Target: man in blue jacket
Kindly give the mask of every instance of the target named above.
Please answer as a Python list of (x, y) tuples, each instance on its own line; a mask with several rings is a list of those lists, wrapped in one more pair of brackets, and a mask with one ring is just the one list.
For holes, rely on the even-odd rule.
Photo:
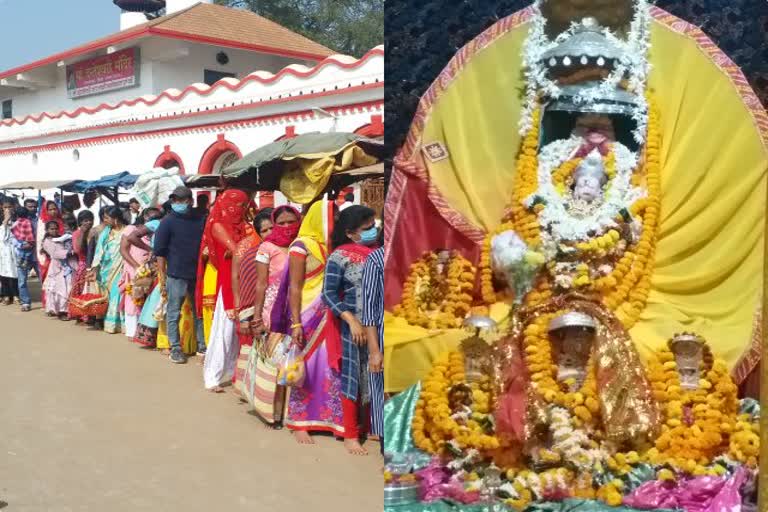
[(174, 363), (181, 364), (186, 363), (186, 357), (181, 348), (179, 324), (184, 299), (189, 299), (193, 306), (195, 331), (198, 355), (205, 355), (206, 349), (202, 319), (198, 317), (195, 296), (197, 269), (201, 241), (203, 237), (205, 218), (195, 214), (192, 209), (192, 192), (188, 187), (180, 186), (173, 191), (170, 197), (172, 211), (163, 219), (154, 236), (153, 251), (157, 257), (159, 281), (162, 290), (167, 299), (167, 310), (166, 317), (168, 336), (171, 347), (170, 360)]

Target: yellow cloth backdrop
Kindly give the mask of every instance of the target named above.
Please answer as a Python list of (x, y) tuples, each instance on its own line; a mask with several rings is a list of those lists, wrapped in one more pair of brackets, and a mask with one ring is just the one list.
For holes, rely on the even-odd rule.
[(280, 181), (280, 190), (291, 202), (302, 204), (310, 204), (326, 187), (332, 174), (344, 171), (351, 168), (356, 168), (375, 164), (377, 159), (367, 154), (353, 142), (338, 150), (330, 153), (305, 154), (288, 160), (287, 168)]
[[(662, 203), (656, 263), (648, 305), (631, 334), (645, 356), (676, 332), (686, 329), (705, 335), (716, 352), (734, 366), (750, 345), (753, 317), (760, 299), (765, 200), (766, 149), (755, 121), (728, 75), (718, 68), (692, 37), (677, 33), (658, 21), (653, 21), (650, 88), (660, 103), (662, 132)], [(421, 136), (422, 146), (437, 141), (448, 147), (449, 159), (427, 164), (429, 175), (449, 204), (472, 224), (485, 231), (496, 228), (509, 202), (515, 175), (515, 163), (520, 140), (517, 126), (520, 110), (520, 52), (529, 25), (524, 24), (500, 36), (494, 43), (475, 53), (431, 108)], [(385, 325), (386, 389), (398, 391), (423, 377), (435, 353), (455, 346), (463, 332), (428, 333), (388, 316)]]

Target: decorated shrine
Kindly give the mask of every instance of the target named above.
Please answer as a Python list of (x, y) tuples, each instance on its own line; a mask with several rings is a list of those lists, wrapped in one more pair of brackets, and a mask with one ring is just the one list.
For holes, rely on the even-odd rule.
[(628, 510), (738, 510), (755, 502), (759, 457), (759, 404), (738, 395), (738, 387), (760, 362), (768, 117), (738, 68), (697, 28), (641, 0), (565, 2), (538, 0), (530, 7), (501, 20), (461, 49), (424, 95), (405, 144), (398, 155), (387, 201), (387, 315), (385, 321), (386, 390), (398, 394), (386, 405), (386, 504), (396, 510), (600, 510), (620, 506)]

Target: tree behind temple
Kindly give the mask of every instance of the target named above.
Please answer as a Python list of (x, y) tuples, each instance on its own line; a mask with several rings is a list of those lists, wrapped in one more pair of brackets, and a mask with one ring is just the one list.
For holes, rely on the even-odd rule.
[(375, 46), (383, 43), (384, 33), (384, 0), (215, 0), (216, 4), (248, 9), (332, 49), (340, 53), (359, 57)]

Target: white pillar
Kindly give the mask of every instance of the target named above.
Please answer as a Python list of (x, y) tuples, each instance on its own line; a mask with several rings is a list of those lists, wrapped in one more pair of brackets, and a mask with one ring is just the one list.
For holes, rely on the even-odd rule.
[(143, 13), (138, 12), (122, 12), (120, 18), (120, 31), (125, 30), (147, 22), (148, 21), (146, 17)]
[(213, 3), (213, 0), (166, 0), (166, 14), (171, 14), (187, 8), (198, 3), (205, 3), (209, 4)]

